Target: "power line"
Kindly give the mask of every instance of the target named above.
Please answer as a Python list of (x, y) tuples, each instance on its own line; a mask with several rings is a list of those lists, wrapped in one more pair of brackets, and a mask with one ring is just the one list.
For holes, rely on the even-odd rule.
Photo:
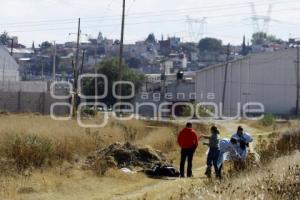
[[(183, 22), (186, 20), (184, 19), (169, 19), (165, 20), (148, 21), (132, 22), (127, 23), (125, 24), (129, 26), (138, 25), (150, 24), (161, 23), (170, 23), (179, 22)], [(66, 28), (67, 27), (61, 28), (53, 28), (45, 29), (27, 30), (10, 30), (10, 32), (17, 33), (32, 32), (49, 31), (68, 30), (75, 29), (75, 24), (74, 27), (70, 27)], [(207, 17), (210, 18), (221, 18), (230, 17), (239, 16), (242, 14), (244, 15), (245, 13), (235, 13), (237, 14), (225, 15), (220, 15)], [(101, 25), (102, 28), (107, 27), (111, 27), (120, 26), (119, 22), (118, 24), (109, 24)], [(90, 28), (97, 28), (99, 27), (91, 26), (84, 26), (83, 28), (89, 29)], [(281, 12), (284, 11), (289, 11), (289, 9), (283, 9), (279, 10), (276, 10)], [(299, 24), (293, 24), (296, 26)], [(235, 26), (237, 25), (233, 26), (231, 27), (237, 27)], [(299, 9), (300, 9), (300, 8), (296, 8)], [(249, 14), (251, 14), (250, 12)]]
[[(145, 16), (159, 16), (172, 15), (176, 15), (179, 13), (183, 12), (183, 14), (190, 13), (193, 11), (196, 12), (202, 11), (203, 12), (207, 11), (206, 12), (222, 10), (233, 10), (241, 8), (248, 8), (250, 4), (246, 3), (243, 3), (239, 4), (231, 4), (219, 5), (211, 6), (196, 8), (177, 9), (148, 12), (139, 12), (133, 13), (129, 16), (126, 17), (131, 18), (139, 18)], [(0, 24), (0, 26), (10, 26), (8, 25), (15, 26), (22, 26), (26, 25), (31, 26), (35, 25), (38, 26), (45, 25), (50, 23), (54, 23), (55, 25), (58, 23), (63, 24), (74, 23), (74, 21), (78, 19), (74, 18), (68, 18), (70, 19), (65, 19), (45, 20), (35, 21), (19, 22)], [(118, 20), (122, 16), (118, 15), (106, 15), (108, 16), (94, 17), (90, 17), (82, 18), (82, 22), (90, 22), (94, 20), (98, 22), (100, 18), (106, 21), (111, 20)], [(266, 2), (270, 3), (270, 1), (262, 1), (258, 3), (257, 2), (256, 6), (265, 6), (269, 4), (265, 3)], [(276, 1), (273, 3), (285, 3), (285, 4), (293, 2), (300, 2), (299, 0), (295, 0), (293, 1), (288, 1), (290, 2), (282, 1)], [(135, 0), (132, 2), (134, 3)]]
[[(75, 28), (75, 25), (73, 21), (72, 24), (74, 24), (74, 27), (62, 28), (55, 28), (31, 30), (10, 30), (10, 32), (15, 32), (13, 33), (20, 32), (36, 32), (41, 31), (64, 30), (69, 30)], [(164, 22), (162, 23), (170, 22), (174, 22), (185, 21), (182, 19), (178, 19), (172, 20), (170, 19), (171, 20), (148, 21), (136, 22), (127, 23), (126, 25), (137, 25), (147, 23), (159, 23)], [(227, 15), (222, 15), (208, 16), (209, 19), (222, 18), (238, 16), (243, 15), (252, 14), (250, 13), (246, 13), (242, 12), (244, 13), (238, 13)], [(109, 27), (120, 26), (119, 22), (118, 24), (111, 24), (101, 25), (101, 27)], [(279, 21), (279, 22), (276, 23), (285, 24), (291, 26), (296, 26), (300, 25), (300, 24), (287, 23)], [(290, 11), (290, 9), (280, 9), (282, 10), (277, 10), (277, 12), (286, 11)], [(95, 26), (85, 26), (85, 28), (95, 28)], [(300, 8), (295, 8), (292, 10), (299, 10)], [(67, 23), (62, 23), (59, 25), (65, 24), (69, 24), (69, 22)], [(53, 24), (53, 26), (57, 26), (59, 24)], [(98, 21), (91, 21), (94, 22), (100, 22)], [(87, 24), (90, 21), (86, 21)], [(32, 27), (31, 25), (30, 27)]]

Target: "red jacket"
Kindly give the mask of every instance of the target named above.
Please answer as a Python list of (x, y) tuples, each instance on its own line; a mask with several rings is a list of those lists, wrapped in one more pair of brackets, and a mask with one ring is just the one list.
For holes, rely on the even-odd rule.
[(178, 136), (177, 141), (180, 147), (185, 149), (186, 148), (197, 148), (198, 144), (198, 138), (196, 132), (191, 128), (185, 128), (179, 132)]

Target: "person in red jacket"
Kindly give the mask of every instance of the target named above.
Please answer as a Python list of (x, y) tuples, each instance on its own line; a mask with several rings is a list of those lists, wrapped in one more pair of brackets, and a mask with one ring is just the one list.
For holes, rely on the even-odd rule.
[(192, 123), (187, 123), (185, 128), (179, 132), (177, 140), (180, 147), (181, 147), (181, 151), (180, 170), (180, 176), (183, 177), (184, 177), (184, 172), (186, 157), (188, 161), (187, 172), (187, 177), (192, 177), (192, 162), (194, 153), (198, 145), (198, 139), (197, 135), (195, 131), (192, 127)]

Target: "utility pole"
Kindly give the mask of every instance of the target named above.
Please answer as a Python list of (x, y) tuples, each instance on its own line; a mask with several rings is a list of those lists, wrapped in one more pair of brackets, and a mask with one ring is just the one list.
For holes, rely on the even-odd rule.
[(165, 96), (166, 90), (165, 92), (166, 86), (166, 76), (167, 78), (166, 73), (166, 63), (167, 59), (165, 57), (162, 61), (163, 67), (163, 74), (161, 75), (162, 85), (161, 91), (162, 95), (161, 102), (164, 102), (165, 98)]
[(56, 43), (54, 40), (53, 45), (53, 77), (52, 78), (54, 82), (56, 79)]
[(227, 85), (228, 69), (229, 64), (230, 52), (230, 44), (228, 44), (227, 49), (227, 53), (225, 69), (224, 78), (223, 88), (222, 99), (222, 111), (224, 115), (225, 106), (226, 90)]
[(94, 55), (94, 59), (95, 61), (94, 65), (95, 79), (95, 104), (94, 108), (96, 113), (97, 113), (97, 106), (98, 98), (97, 100), (98, 92), (98, 80), (96, 76), (97, 74), (97, 54), (98, 44), (98, 40), (96, 40)]
[(299, 106), (300, 90), (300, 76), (299, 78), (300, 74), (299, 76), (300, 68), (300, 47), (298, 44), (297, 47), (297, 56), (296, 65), (297, 81), (297, 90), (296, 105), (296, 115), (299, 115)]
[[(125, 12), (126, 4), (125, 0), (123, 0), (122, 13), (122, 17), (121, 34), (120, 46), (119, 61), (119, 74), (118, 81), (122, 81), (123, 77), (123, 66), (122, 68), (123, 62), (122, 64), (123, 58), (123, 51), (124, 35), (125, 19)], [(118, 90), (118, 95), (121, 96), (122, 96), (122, 87), (123, 86), (119, 85)], [(117, 101), (121, 102), (122, 99), (121, 98)]]
[(83, 50), (82, 53), (82, 61), (81, 65), (80, 74), (84, 73), (83, 72), (84, 65), (85, 53), (87, 51)]
[(43, 82), (44, 80), (44, 63), (42, 63), (42, 69), (41, 76)]
[(79, 17), (78, 21), (78, 25), (77, 38), (76, 53), (75, 64), (76, 80), (77, 82), (78, 77), (79, 61), (79, 56), (80, 40), (81, 29), (80, 27), (81, 23), (81, 19)]
[(11, 48), (10, 55), (13, 56), (13, 50), (14, 42), (14, 38), (9, 38), (11, 39), (7, 39), (11, 41), (11, 47), (10, 45)]
[(4, 58), (4, 62), (2, 74), (2, 79), (4, 85), (5, 75), (6, 61), (6, 58)]
[(73, 64), (74, 81), (73, 86), (74, 84), (74, 91), (73, 102), (73, 106), (72, 110), (73, 112), (73, 116), (76, 116), (78, 101), (77, 103), (78, 97), (78, 93), (77, 84), (79, 73), (79, 57), (80, 39), (81, 31), (80, 24), (81, 22), (79, 17), (78, 22), (77, 40), (76, 52), (75, 63), (75, 65), (73, 62), (72, 66)]

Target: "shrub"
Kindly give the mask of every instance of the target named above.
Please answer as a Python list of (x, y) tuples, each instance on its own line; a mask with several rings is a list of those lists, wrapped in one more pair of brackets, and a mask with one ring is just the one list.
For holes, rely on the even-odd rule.
[(263, 116), (265, 117), (264, 118), (260, 120), (260, 123), (264, 126), (270, 126), (274, 124), (275, 122), (275, 117), (271, 114), (267, 114)]
[(96, 114), (95, 110), (94, 109), (94, 108), (86, 106), (87, 107), (85, 107), (81, 110), (81, 114), (85, 116), (95, 116)]
[(8, 115), (9, 114), (6, 110), (0, 109), (0, 115)]
[(288, 132), (282, 134), (276, 138), (272, 139), (268, 142), (268, 141), (264, 139), (260, 140), (256, 147), (257, 151), (260, 155), (261, 159), (261, 162), (268, 162), (272, 159), (281, 156), (290, 154), (297, 150), (300, 150), (300, 130), (293, 130), (289, 131), (286, 131)]
[(46, 138), (40, 137), (33, 135), (19, 136), (21, 135), (16, 135), (12, 136), (8, 136), (5, 141), (5, 153), (7, 157), (14, 160), (18, 169), (19, 170), (23, 170), (31, 166), (36, 167), (40, 167), (45, 163), (48, 158), (49, 160), (51, 156), (53, 151), (52, 144), (50, 140)]

